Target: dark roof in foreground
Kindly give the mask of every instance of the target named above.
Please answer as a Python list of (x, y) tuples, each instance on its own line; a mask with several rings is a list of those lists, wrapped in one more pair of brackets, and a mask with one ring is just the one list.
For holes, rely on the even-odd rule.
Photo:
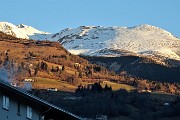
[(48, 102), (33, 95), (19, 88), (13, 86), (6, 82), (4, 82), (0, 80), (0, 88), (8, 90), (13, 93), (24, 98), (36, 103), (40, 105), (45, 107), (50, 108), (54, 111), (55, 111), (66, 114), (67, 115), (72, 117), (72, 119), (76, 119), (78, 120), (82, 119), (82, 118), (72, 113), (67, 111), (52, 104)]

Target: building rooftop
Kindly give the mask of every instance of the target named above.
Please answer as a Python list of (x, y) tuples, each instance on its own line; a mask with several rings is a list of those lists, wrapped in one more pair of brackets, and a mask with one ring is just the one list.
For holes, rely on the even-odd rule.
[(48, 108), (52, 110), (53, 112), (57, 113), (66, 114), (64, 115), (71, 117), (69, 118), (78, 120), (82, 119), (82, 118), (72, 113), (65, 110), (50, 103), (42, 99), (31, 94), (20, 88), (12, 86), (10, 83), (6, 82), (4, 82), (0, 80), (0, 89), (3, 89), (7, 91), (8, 90), (9, 92), (24, 98), (33, 103), (35, 103), (39, 105), (48, 109)]

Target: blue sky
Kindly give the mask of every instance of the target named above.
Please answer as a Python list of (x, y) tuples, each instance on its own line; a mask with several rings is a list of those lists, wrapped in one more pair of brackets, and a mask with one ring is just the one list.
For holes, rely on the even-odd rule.
[(32, 26), (40, 30), (54, 33), (66, 28), (73, 28), (84, 25), (107, 26), (128, 26), (126, 27), (136, 26), (142, 24), (148, 24), (160, 27), (170, 32), (177, 37), (180, 37), (180, 13), (179, 15), (180, 7), (180, 0), (0, 0), (0, 21), (5, 21), (10, 22), (14, 24), (21, 24), (21, 23)]

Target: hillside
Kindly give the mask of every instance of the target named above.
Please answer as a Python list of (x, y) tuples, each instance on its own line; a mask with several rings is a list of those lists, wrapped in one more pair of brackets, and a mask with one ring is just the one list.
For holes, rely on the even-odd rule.
[[(61, 55), (53, 55), (49, 54), (54, 52), (53, 48), (45, 56), (49, 56), (49, 58), (43, 58), (44, 60), (60, 64), (60, 62), (55, 62), (59, 57), (61, 62), (66, 60), (71, 56), (78, 57), (72, 54), (81, 55), (93, 64), (97, 64), (117, 73), (118, 74), (124, 71), (130, 76), (139, 77), (144, 79), (160, 81), (173, 82), (179, 82), (180, 60), (180, 53), (179, 49), (180, 45), (180, 40), (172, 35), (172, 34), (160, 28), (146, 24), (133, 27), (112, 27), (90, 26), (81, 26), (77, 28), (73, 29), (69, 28), (63, 30), (58, 33), (54, 34), (43, 32), (29, 26), (22, 24), (16, 26), (5, 22), (1, 22), (1, 30), (6, 33), (9, 34), (14, 31), (22, 31), (31, 39), (39, 39), (42, 34), (43, 38), (39, 40), (47, 39), (55, 41), (59, 41), (69, 52), (62, 53)], [(93, 78), (107, 78), (108, 75), (104, 77), (101, 73), (94, 73)], [(87, 70), (81, 71), (81, 69), (76, 68), (77, 74), (83, 75), (87, 75)], [(43, 44), (50, 45), (49, 41), (39, 41), (29, 40), (34, 41), (37, 45), (38, 43)], [(75, 72), (73, 69), (70, 69), (66, 71), (73, 76)], [(88, 68), (90, 73), (92, 72), (91, 69), (94, 68), (90, 65)], [(73, 66), (71, 62), (65, 65)], [(82, 62), (76, 61), (74, 63), (80, 63)], [(100, 70), (106, 71), (104, 68)], [(19, 34), (13, 34), (16, 36)], [(54, 42), (53, 44), (59, 44)], [(27, 44), (29, 44), (27, 41), (26, 39)], [(52, 66), (52, 63), (49, 64)], [(38, 34), (38, 38), (36, 38)]]
[(8, 74), (7, 77), (4, 72), (0, 73), (2, 76), (0, 77), (1, 79), (8, 78), (5, 80), (9, 80), (9, 82), (18, 83), (21, 87), (25, 79), (33, 79), (35, 82), (32, 83), (33, 88), (42, 89), (53, 88), (57, 88), (58, 90), (69, 91), (75, 91), (78, 85), (82, 84), (84, 85), (100, 81), (115, 79), (117, 79), (117, 77), (113, 75), (104, 68), (100, 66), (93, 64), (89, 64), (88, 61), (75, 55), (73, 55), (63, 48), (58, 42), (42, 41), (29, 40), (25, 39), (20, 39), (0, 32), (0, 63), (1, 71), (7, 70)]
[[(115, 72), (118, 74), (125, 72), (127, 75), (134, 76), (145, 79), (158, 81), (165, 82), (180, 82), (180, 66), (180, 62), (175, 60), (169, 60), (162, 62), (160, 60), (160, 62), (151, 58), (144, 56), (138, 56), (128, 55), (130, 56), (112, 57), (101, 57), (81, 56), (86, 59), (91, 63), (97, 64), (105, 67), (110, 70)], [(175, 65), (177, 66), (172, 66)]]

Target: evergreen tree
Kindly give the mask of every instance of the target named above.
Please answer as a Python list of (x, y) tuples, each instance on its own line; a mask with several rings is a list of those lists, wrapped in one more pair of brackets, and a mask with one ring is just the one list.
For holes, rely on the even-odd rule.
[(65, 71), (65, 66), (63, 64), (62, 68), (62, 71)]

